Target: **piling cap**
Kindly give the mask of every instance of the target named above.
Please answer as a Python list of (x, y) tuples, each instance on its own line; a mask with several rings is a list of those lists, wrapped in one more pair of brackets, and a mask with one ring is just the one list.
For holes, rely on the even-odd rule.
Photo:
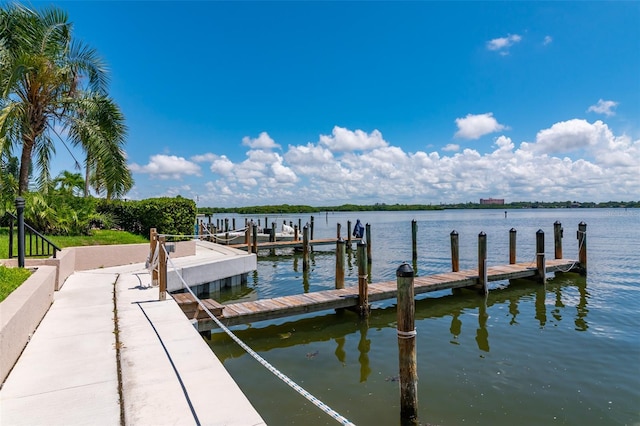
[(541, 229), (540, 229), (535, 233), (538, 234), (544, 234), (544, 231)]
[(405, 262), (399, 266), (396, 272), (396, 276), (399, 277), (412, 277), (414, 276), (414, 272), (412, 268), (409, 264)]
[(456, 230), (452, 230), (450, 234), (451, 235), (458, 235), (458, 232)]

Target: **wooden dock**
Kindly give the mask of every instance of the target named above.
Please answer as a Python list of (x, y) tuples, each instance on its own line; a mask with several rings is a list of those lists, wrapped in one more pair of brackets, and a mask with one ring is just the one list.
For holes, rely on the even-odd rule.
[[(348, 288), (329, 290), (248, 302), (244, 302), (221, 305), (209, 298), (203, 301), (207, 306), (216, 307), (215, 315), (226, 326), (266, 320), (331, 309), (354, 308), (359, 305), (359, 290), (357, 285)], [(473, 269), (414, 278), (414, 289), (415, 295), (446, 289), (452, 289), (479, 286), (480, 282), (478, 271)], [(487, 282), (526, 278), (535, 278), (540, 276), (535, 262), (487, 267)], [(191, 295), (183, 293), (173, 296), (193, 320), (197, 319), (200, 332), (217, 328), (216, 323), (209, 318), (204, 311), (199, 312)], [(397, 297), (397, 280), (368, 284), (368, 301), (373, 302)], [(550, 259), (545, 261), (545, 273), (551, 273), (561, 271), (577, 270), (580, 266), (578, 261), (566, 259)]]
[[(263, 249), (293, 248), (301, 249), (305, 246), (303, 240), (295, 240), (291, 241), (260, 242), (256, 244), (252, 244), (251, 247), (257, 247), (258, 250)], [(335, 246), (337, 239), (335, 238), (329, 238), (325, 239), (315, 239), (309, 241), (309, 245), (313, 247), (314, 246), (330, 245)], [(249, 245), (245, 243), (241, 244), (235, 244), (229, 246), (238, 249), (247, 250)], [(352, 244), (356, 244), (360, 242), (361, 238), (351, 238), (350, 240)]]

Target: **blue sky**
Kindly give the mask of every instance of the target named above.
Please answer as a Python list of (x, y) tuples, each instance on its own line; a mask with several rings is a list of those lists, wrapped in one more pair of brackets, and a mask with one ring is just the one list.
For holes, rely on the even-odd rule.
[[(75, 37), (97, 49), (111, 69), (111, 94), (125, 112), (129, 129), (126, 151), (136, 184), (128, 198), (180, 195), (197, 201), (199, 206), (237, 206), (287, 203), (320, 206), (344, 204), (473, 202), (490, 197), (513, 201), (592, 200), (640, 200), (640, 2), (98, 2), (61, 2), (54, 3), (68, 12)], [(61, 146), (53, 168), (71, 170), (74, 162)], [(36, 8), (53, 3), (35, 2)]]

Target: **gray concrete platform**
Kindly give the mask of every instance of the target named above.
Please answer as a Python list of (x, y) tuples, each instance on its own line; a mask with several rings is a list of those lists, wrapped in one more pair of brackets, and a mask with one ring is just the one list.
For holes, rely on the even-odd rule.
[[(0, 390), (0, 424), (7, 425), (190, 425), (262, 425), (266, 424), (171, 297), (164, 301), (158, 301), (158, 288), (151, 286), (150, 277), (142, 264), (73, 273), (55, 295), (55, 300)], [(118, 352), (116, 348), (116, 318), (119, 347), (121, 380), (118, 379)], [(199, 262), (206, 262), (208, 258), (200, 256)], [(185, 258), (183, 262), (188, 263), (195, 260)]]

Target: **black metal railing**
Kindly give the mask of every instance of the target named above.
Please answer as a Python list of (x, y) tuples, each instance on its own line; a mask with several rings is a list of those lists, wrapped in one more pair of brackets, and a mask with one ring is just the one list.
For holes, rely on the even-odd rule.
[[(25, 256), (29, 257), (48, 256), (53, 256), (55, 259), (57, 251), (61, 251), (61, 249), (43, 235), (28, 224), (24, 222), (24, 240)], [(11, 258), (18, 257), (19, 253), (14, 253), (14, 231), (17, 238), (18, 232), (13, 229), (17, 228), (17, 224), (14, 226), (14, 221), (17, 221), (18, 217), (7, 211), (9, 218), (9, 244), (8, 257)], [(18, 247), (15, 247), (15, 251), (17, 251)]]

